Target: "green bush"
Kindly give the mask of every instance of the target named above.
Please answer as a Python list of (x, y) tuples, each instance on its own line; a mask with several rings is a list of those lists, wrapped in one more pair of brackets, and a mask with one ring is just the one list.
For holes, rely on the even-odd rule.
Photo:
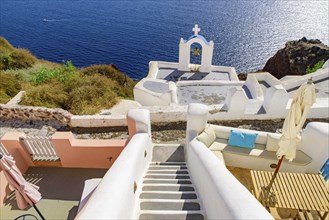
[(67, 102), (68, 98), (68, 94), (65, 90), (63, 84), (52, 82), (53, 83), (39, 85), (29, 88), (26, 92), (20, 104), (25, 105), (35, 106), (39, 106), (51, 108), (65, 108), (65, 103)]
[(117, 100), (117, 96), (113, 89), (116, 83), (104, 76), (98, 75), (94, 75), (90, 76), (86, 76), (76, 77), (70, 81), (67, 85), (67, 90), (69, 95), (69, 99), (67, 103), (66, 107), (71, 113), (76, 114), (94, 114), (105, 108), (109, 108), (116, 104)]
[(55, 80), (62, 82), (65, 82), (74, 77), (77, 73), (76, 67), (73, 65), (71, 61), (68, 61), (64, 63), (64, 65), (58, 68), (54, 68), (50, 69), (46, 68), (41, 68), (39, 71), (32, 75), (31, 80), (34, 84), (38, 85)]
[(322, 60), (318, 61), (313, 67), (308, 66), (306, 70), (306, 74), (312, 73), (318, 70), (319, 69), (321, 69), (325, 62), (324, 60)]
[(81, 74), (86, 75), (98, 74), (103, 75), (117, 82), (118, 82), (119, 85), (128, 87), (129, 86), (135, 83), (134, 82), (134, 81), (126, 75), (120, 71), (118, 69), (115, 65), (112, 64), (108, 65), (102, 64), (104, 65), (94, 65), (84, 68), (80, 70)]
[(17, 69), (28, 68), (33, 66), (37, 60), (28, 50), (19, 48), (19, 49), (14, 50), (10, 55), (12, 59), (12, 62), (10, 66), (10, 69)]
[(17, 79), (15, 75), (13, 75), (2, 73), (0, 71), (0, 103), (5, 103), (7, 102), (18, 93), (21, 89), (21, 85)]

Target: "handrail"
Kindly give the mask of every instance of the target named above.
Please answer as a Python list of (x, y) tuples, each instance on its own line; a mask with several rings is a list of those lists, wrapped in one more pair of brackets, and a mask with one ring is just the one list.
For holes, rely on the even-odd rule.
[(134, 135), (115, 162), (105, 175), (85, 205), (78, 214), (75, 219), (133, 219), (135, 212), (135, 203), (139, 200), (137, 190), (141, 191), (142, 178), (147, 168), (147, 166), (151, 159), (152, 145), (150, 135), (146, 133), (140, 133)]

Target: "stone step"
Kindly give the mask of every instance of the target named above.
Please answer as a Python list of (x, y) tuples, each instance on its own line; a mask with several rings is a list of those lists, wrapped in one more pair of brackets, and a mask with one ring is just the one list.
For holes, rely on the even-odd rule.
[(146, 173), (149, 174), (189, 174), (187, 170), (171, 170), (167, 169), (169, 170), (150, 170)]
[(143, 191), (140, 195), (140, 199), (197, 199), (197, 195), (192, 191), (185, 192), (169, 191)]
[(140, 209), (143, 210), (191, 210), (200, 210), (200, 205), (198, 201), (199, 200), (193, 199), (195, 200), (184, 200), (180, 199), (178, 200), (174, 200), (150, 199), (141, 199), (140, 202)]
[(150, 162), (150, 165), (155, 166), (153, 165), (164, 166), (186, 166), (186, 162)]
[(145, 184), (149, 183), (156, 184), (192, 184), (191, 180), (189, 179), (182, 179), (184, 180), (178, 179), (147, 179), (145, 177), (143, 183)]
[(148, 174), (143, 178), (150, 179), (190, 179), (190, 176), (186, 174)]
[(205, 218), (205, 212), (203, 211), (171, 211), (147, 210), (143, 210), (141, 211), (140, 212), (139, 219), (142, 220), (152, 220), (156, 219), (163, 220), (204, 220)]
[(149, 170), (158, 170), (163, 169), (178, 170), (187, 170), (187, 167), (185, 166), (169, 165), (150, 165), (149, 168)]
[(190, 184), (155, 184), (143, 184), (142, 187), (142, 191), (194, 191), (194, 187)]

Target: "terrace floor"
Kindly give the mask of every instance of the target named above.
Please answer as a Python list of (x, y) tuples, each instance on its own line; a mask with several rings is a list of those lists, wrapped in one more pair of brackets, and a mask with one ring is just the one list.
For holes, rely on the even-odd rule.
[[(85, 180), (93, 178), (102, 178), (108, 170), (106, 169), (88, 169), (66, 168), (33, 167), (29, 168), (24, 177), (29, 181), (40, 187), (39, 191), (42, 193), (42, 199), (37, 203), (37, 207), (46, 219), (74, 219), (77, 213), (80, 199), (83, 189)], [(0, 219), (14, 219), (25, 214), (32, 214), (39, 217), (33, 207), (25, 210), (19, 210), (16, 204), (15, 194), (13, 192), (0, 210)]]
[(195, 72), (179, 71), (178, 69), (170, 68), (160, 68), (158, 71), (157, 75), (157, 79), (162, 79), (175, 82), (181, 80), (225, 80), (229, 81), (230, 79), (229, 73), (227, 72), (213, 71), (209, 73)]
[(178, 102), (181, 105), (187, 105), (190, 103), (198, 103), (210, 105), (215, 105), (224, 104), (227, 93), (227, 91), (231, 88), (236, 86), (214, 85), (209, 86), (209, 85), (205, 86), (197, 85), (198, 86), (192, 85), (194, 86), (180, 86), (177, 88)]

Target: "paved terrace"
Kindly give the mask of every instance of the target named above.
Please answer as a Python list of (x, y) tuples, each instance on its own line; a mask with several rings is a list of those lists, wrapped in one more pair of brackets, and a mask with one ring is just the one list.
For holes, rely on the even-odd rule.
[[(80, 200), (84, 185), (85, 180), (93, 178), (102, 178), (108, 169), (87, 169), (65, 168), (30, 167), (24, 176), (28, 181), (33, 183), (40, 187), (39, 191), (42, 193), (42, 199), (37, 204), (37, 206), (46, 219), (74, 219), (77, 213)], [(14, 219), (25, 214), (32, 214), (39, 218), (39, 217), (33, 207), (26, 210), (19, 210), (16, 203), (15, 195), (13, 192), (0, 210), (0, 219)]]
[(179, 86), (177, 89), (178, 101), (180, 105), (187, 105), (190, 103), (198, 103), (210, 105), (215, 105), (224, 104), (226, 96), (227, 96), (227, 91), (231, 88), (237, 86), (216, 85), (209, 85), (203, 86), (199, 85), (197, 86)]
[(229, 81), (230, 79), (229, 73), (227, 72), (213, 71), (209, 73), (195, 72), (191, 72), (179, 71), (178, 69), (170, 68), (160, 68), (158, 71), (157, 75), (157, 79), (164, 79), (164, 80), (176, 82), (180, 80), (225, 80)]

